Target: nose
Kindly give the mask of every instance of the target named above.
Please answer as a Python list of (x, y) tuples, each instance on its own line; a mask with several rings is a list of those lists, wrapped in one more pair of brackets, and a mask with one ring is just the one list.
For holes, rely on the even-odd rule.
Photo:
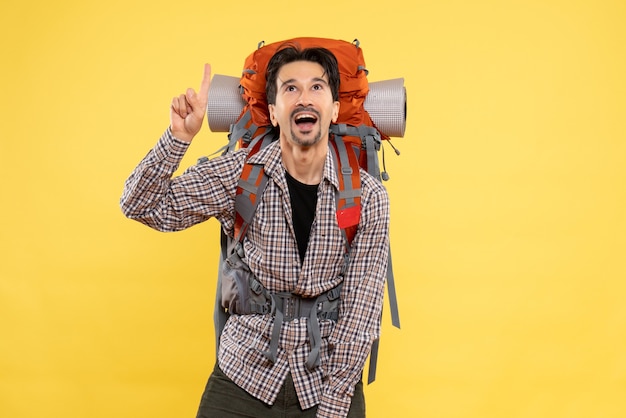
[(311, 105), (312, 103), (310, 93), (305, 89), (303, 89), (300, 94), (296, 103), (297, 106), (301, 106), (305, 107)]

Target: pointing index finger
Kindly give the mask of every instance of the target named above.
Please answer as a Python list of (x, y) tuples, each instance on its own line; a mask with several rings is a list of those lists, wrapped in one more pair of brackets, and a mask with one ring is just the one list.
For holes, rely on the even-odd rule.
[(204, 66), (204, 73), (202, 81), (200, 86), (199, 93), (200, 97), (204, 100), (208, 100), (208, 93), (210, 85), (211, 75), (211, 68), (210, 64), (206, 63)]

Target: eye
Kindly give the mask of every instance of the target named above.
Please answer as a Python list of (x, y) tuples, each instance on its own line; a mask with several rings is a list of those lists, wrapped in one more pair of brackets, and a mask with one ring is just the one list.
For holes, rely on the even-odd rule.
[(296, 87), (292, 85), (287, 85), (285, 89), (285, 91), (290, 92), (296, 91)]
[(323, 90), (323, 86), (320, 84), (316, 84), (314, 85), (313, 85), (312, 89), (316, 91)]

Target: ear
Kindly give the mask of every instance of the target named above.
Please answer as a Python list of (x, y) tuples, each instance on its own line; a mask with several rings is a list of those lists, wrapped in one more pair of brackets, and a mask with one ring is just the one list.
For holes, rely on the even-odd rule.
[(268, 105), (269, 115), (270, 121), (275, 128), (278, 124), (278, 122), (275, 115), (275, 105), (271, 104)]
[(333, 104), (332, 118), (332, 122), (335, 123), (337, 121), (339, 113), (340, 103), (339, 101), (335, 101)]

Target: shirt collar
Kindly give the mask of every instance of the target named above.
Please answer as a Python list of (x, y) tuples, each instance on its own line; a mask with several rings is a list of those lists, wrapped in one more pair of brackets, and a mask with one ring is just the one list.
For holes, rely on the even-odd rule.
[[(284, 178), (284, 167), (281, 160), (281, 153), (279, 140), (277, 140), (259, 151), (248, 159), (248, 162), (252, 164), (260, 164), (264, 166), (264, 172), (270, 177), (275, 178)], [(329, 148), (327, 153), (323, 171), (323, 179), (328, 181), (337, 189), (339, 188), (339, 184), (337, 175), (329, 144)]]

